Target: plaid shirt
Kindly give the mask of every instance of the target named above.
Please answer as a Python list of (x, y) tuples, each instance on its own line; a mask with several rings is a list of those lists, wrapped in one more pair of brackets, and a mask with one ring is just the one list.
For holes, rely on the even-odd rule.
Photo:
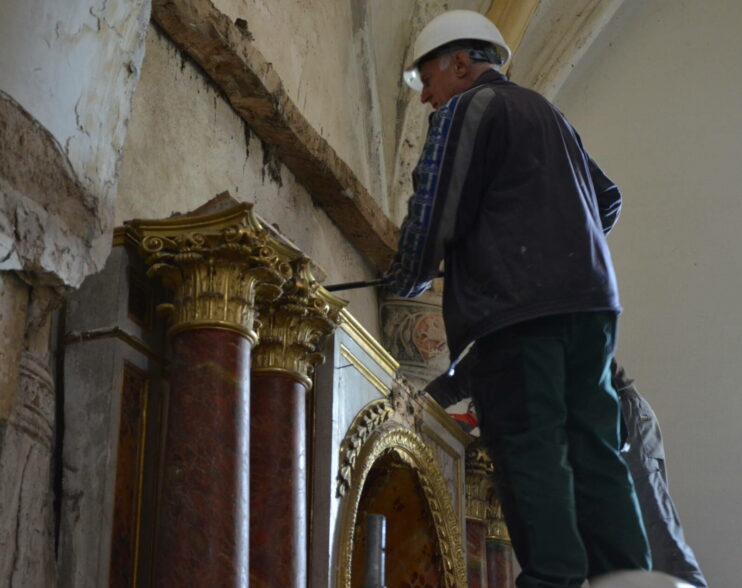
[(432, 279), (437, 276), (440, 259), (425, 264), (424, 252), (430, 239), (435, 237), (431, 233), (431, 219), (437, 193), (442, 161), (445, 153), (448, 135), (459, 96), (456, 96), (431, 115), (427, 138), (417, 165), (413, 173), (413, 181), (414, 193), (408, 201), (408, 212), (402, 224), (397, 254), (385, 275), (388, 282), (386, 287), (395, 295), (405, 297), (415, 297), (420, 295), (430, 287)]

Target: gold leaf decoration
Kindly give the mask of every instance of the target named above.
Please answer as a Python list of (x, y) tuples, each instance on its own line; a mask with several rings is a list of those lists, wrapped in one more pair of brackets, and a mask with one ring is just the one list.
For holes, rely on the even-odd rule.
[(337, 497), (343, 497), (350, 488), (353, 469), (360, 450), (370, 435), (380, 426), (392, 416), (394, 410), (390, 401), (385, 398), (374, 401), (362, 409), (351, 424), (345, 437), (340, 446), (340, 464), (337, 479)]
[(464, 551), (461, 538), (461, 532), (446, 483), (433, 453), (416, 433), (389, 420), (379, 424), (373, 424), (378, 418), (364, 409), (358, 416), (349, 430), (349, 446), (358, 447), (350, 472), (351, 481), (344, 492), (341, 508), (340, 543), (336, 585), (342, 588), (350, 588), (354, 535), (360, 500), (365, 481), (375, 462), (389, 452), (393, 452), (414, 471), (423, 491), (433, 520), (443, 565), (445, 588), (460, 588), (467, 585)]

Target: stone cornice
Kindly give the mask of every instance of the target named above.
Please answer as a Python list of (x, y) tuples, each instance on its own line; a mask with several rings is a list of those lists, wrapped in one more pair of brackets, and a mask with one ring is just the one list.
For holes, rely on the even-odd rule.
[(153, 20), (178, 46), (196, 62), (223, 92), (234, 109), (250, 126), (265, 144), (269, 146), (352, 243), (380, 270), (385, 270), (396, 248), (397, 230), (353, 172), (328, 143), (306, 120), (288, 95), (278, 75), (252, 43), (245, 32), (222, 13), (208, 0), (185, 0), (181, 2), (154, 0), (152, 7)]

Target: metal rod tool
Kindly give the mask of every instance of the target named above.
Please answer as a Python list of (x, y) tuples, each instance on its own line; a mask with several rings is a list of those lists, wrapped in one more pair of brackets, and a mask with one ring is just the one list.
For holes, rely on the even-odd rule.
[[(329, 292), (362, 288), (378, 286), (382, 286), (388, 282), (388, 278), (379, 278), (373, 280), (350, 282), (337, 284), (326, 286), (325, 289)], [(435, 277), (440, 278), (444, 276), (444, 272), (440, 271)]]
[(385, 277), (372, 280), (343, 283), (327, 286), (324, 288), (329, 292), (362, 288), (376, 286), (382, 286), (388, 281)]

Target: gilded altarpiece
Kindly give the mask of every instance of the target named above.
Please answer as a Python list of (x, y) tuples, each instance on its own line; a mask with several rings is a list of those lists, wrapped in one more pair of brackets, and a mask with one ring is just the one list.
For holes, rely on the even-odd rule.
[(386, 581), (388, 586), (464, 586), (466, 581), (464, 546), (464, 453), (468, 438), (432, 400), (397, 375), (398, 363), (344, 310), (340, 325), (326, 350), (326, 361), (318, 370), (314, 396), (310, 586), (362, 587), (365, 521), (366, 514), (384, 514), (387, 518), (387, 550)]
[[(310, 394), (307, 432), (309, 536), (308, 542), (309, 586), (349, 588), (363, 585), (365, 516), (371, 512), (387, 516), (387, 585), (460, 587), (466, 585), (465, 542), (465, 447), (470, 439), (433, 400), (398, 375), (399, 364), (346, 310), (341, 310), (335, 330), (322, 351), (325, 362), (316, 369)], [(65, 480), (68, 519), (62, 521), (61, 542), (78, 554), (62, 572), (65, 577), (80, 579), (84, 585), (156, 586), (152, 573), (161, 479), (163, 432), (167, 420), (169, 355), (165, 319), (154, 311), (156, 306), (172, 299), (147, 273), (128, 232), (117, 232), (114, 250), (104, 271), (89, 279), (71, 299), (64, 313), (64, 386), (67, 418)]]

